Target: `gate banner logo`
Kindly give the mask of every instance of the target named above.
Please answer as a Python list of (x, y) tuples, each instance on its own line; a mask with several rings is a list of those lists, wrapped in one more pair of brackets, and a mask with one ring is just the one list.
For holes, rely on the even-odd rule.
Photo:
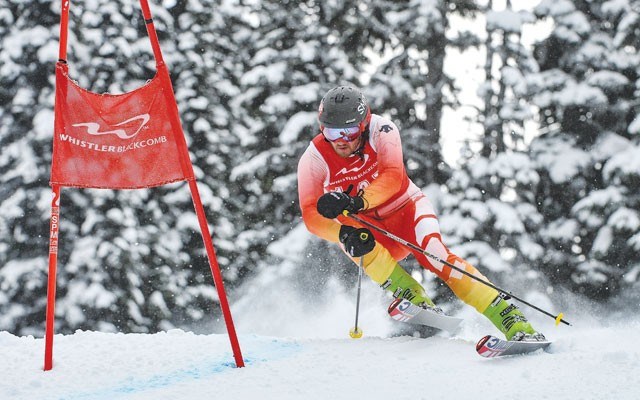
[(129, 139), (135, 137), (150, 119), (149, 114), (142, 114), (144, 115), (139, 115), (122, 122), (114, 125), (115, 126), (119, 126), (124, 125), (132, 121), (138, 120), (142, 120), (138, 128), (130, 135), (127, 134), (126, 130), (122, 129), (119, 129), (107, 131), (99, 131), (100, 127), (100, 124), (95, 122), (79, 123), (71, 125), (77, 127), (86, 127), (88, 134), (97, 136), (104, 135), (112, 134), (117, 136), (122, 139)]
[(159, 69), (157, 75), (145, 85), (131, 92), (115, 95), (94, 93), (80, 87), (70, 79), (62, 66), (56, 68), (56, 99), (51, 183), (63, 186), (94, 188), (129, 189), (157, 186), (181, 180), (194, 179), (168, 74), (165, 69)]

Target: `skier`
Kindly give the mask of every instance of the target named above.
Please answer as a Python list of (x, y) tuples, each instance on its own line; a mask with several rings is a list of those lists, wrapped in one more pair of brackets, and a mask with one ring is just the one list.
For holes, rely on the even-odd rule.
[(426, 251), (482, 279), (488, 281), (475, 267), (453, 253), (443, 244), (437, 217), (430, 201), (408, 177), (404, 165), (399, 130), (393, 122), (381, 116), (371, 113), (367, 100), (359, 89), (348, 86), (340, 86), (329, 90), (320, 102), (318, 118), (320, 131), (313, 139), (299, 161), (297, 174), (300, 205), (304, 222), (310, 232), (330, 242), (340, 242), (343, 249), (357, 265), (363, 256), (364, 272), (396, 298), (404, 298), (424, 308), (438, 310), (421, 285), (397, 263), (411, 252), (423, 267), (441, 278), (460, 299), (484, 315), (510, 340), (544, 340), (544, 335), (535, 331), (517, 306), (506, 301), (499, 292), (439, 262), (427, 258), (424, 254), (409, 249), (384, 235), (375, 236), (370, 230), (344, 215), (344, 210), (353, 213), (406, 240), (416, 244)]

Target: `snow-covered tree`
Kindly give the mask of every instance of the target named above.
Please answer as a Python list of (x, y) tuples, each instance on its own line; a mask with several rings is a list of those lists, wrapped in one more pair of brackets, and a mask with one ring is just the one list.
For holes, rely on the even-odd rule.
[[(61, 333), (81, 329), (152, 331), (214, 318), (217, 299), (189, 193), (184, 183), (153, 189), (128, 191), (62, 189), (60, 250), (59, 255), (57, 324)], [(0, 138), (4, 148), (0, 162), (2, 193), (0, 287), (1, 328), (21, 333), (43, 332), (50, 195), (48, 185), (53, 119), (53, 67), (58, 53), (59, 3), (34, 2), (10, 2), (2, 5), (0, 36), (2, 98)], [(168, 2), (169, 10), (151, 5), (164, 56), (171, 73), (203, 200), (219, 252), (219, 260), (227, 282), (237, 276), (233, 260), (236, 250), (232, 243), (237, 235), (233, 220), (225, 209), (224, 200), (229, 194), (225, 184), (230, 161), (240, 153), (228, 114), (233, 96), (237, 93), (235, 55), (244, 35), (241, 4), (191, 0), (187, 2)], [(71, 7), (68, 56), (71, 77), (92, 91), (118, 93), (134, 89), (153, 76), (155, 67), (143, 19), (137, 1), (104, 1), (73, 3)]]
[(549, 38), (537, 46), (536, 53), (541, 69), (540, 73), (527, 78), (533, 101), (540, 110), (539, 121), (544, 133), (532, 143), (531, 152), (540, 179), (534, 204), (545, 219), (539, 242), (545, 249), (544, 262), (540, 265), (546, 273), (593, 298), (603, 298), (618, 293), (621, 287), (637, 284), (640, 267), (639, 249), (640, 223), (638, 187), (640, 174), (637, 111), (638, 65), (640, 60), (637, 47), (639, 19), (637, 1), (545, 1), (534, 9), (539, 18), (551, 18), (554, 22), (554, 28)]
[(532, 272), (542, 254), (542, 249), (535, 241), (535, 234), (541, 227), (542, 217), (531, 203), (538, 177), (533, 164), (526, 153), (526, 144), (524, 140), (524, 121), (533, 115), (526, 101), (526, 76), (537, 71), (537, 66), (531, 54), (522, 43), (521, 34), (525, 25), (534, 21), (534, 16), (530, 12), (513, 10), (511, 2), (507, 1), (504, 9), (498, 9), (490, 0), (483, 9), (486, 32), (482, 47), (486, 58), (483, 65), (485, 78), (478, 90), (478, 97), (483, 101), (477, 120), (482, 124), (483, 132), (477, 143), (470, 139), (462, 154), (460, 165), (447, 183), (447, 194), (440, 199), (442, 228), (445, 233), (448, 245), (453, 247), (454, 251), (485, 272), (490, 279), (499, 284), (508, 281), (515, 285), (514, 278), (521, 281), (517, 284), (530, 286), (534, 279), (538, 281), (539, 275)]
[(410, 176), (421, 187), (430, 184), (444, 184), (450, 174), (450, 169), (444, 161), (442, 155), (440, 125), (444, 107), (457, 105), (456, 90), (453, 77), (447, 76), (444, 70), (446, 52), (454, 48), (463, 48), (476, 44), (477, 39), (465, 31), (457, 36), (451, 36), (449, 19), (454, 15), (470, 15), (477, 9), (476, 5), (467, 1), (438, 1), (426, 2), (409, 0), (405, 1), (373, 2), (371, 17), (367, 18), (377, 29), (368, 34), (370, 51), (375, 57), (370, 61), (376, 68), (367, 89), (370, 94), (374, 111), (391, 117), (401, 130), (403, 137), (403, 149)]
[(16, 332), (31, 333), (35, 322), (44, 320), (44, 305), (46, 294), (46, 283), (49, 212), (51, 195), (47, 185), (51, 148), (51, 128), (53, 124), (53, 62), (57, 57), (57, 46), (56, 33), (58, 17), (50, 4), (34, 4), (1, 0), (0, 5), (0, 143), (2, 150), (0, 154), (0, 259), (0, 329), (10, 329)]

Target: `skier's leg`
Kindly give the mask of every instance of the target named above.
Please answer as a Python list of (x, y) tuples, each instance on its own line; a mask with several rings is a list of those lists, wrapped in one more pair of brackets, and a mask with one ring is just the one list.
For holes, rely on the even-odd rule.
[[(391, 292), (395, 298), (403, 298), (423, 307), (434, 306), (433, 302), (428, 297), (423, 287), (409, 274), (402, 268), (387, 249), (378, 242), (373, 251), (364, 256), (363, 264), (365, 273), (374, 281), (379, 284), (384, 289)], [(359, 258), (351, 258), (355, 263), (359, 265)]]
[[(487, 317), (509, 340), (518, 332), (533, 334), (535, 330), (516, 306), (508, 303), (500, 296), (498, 291), (458, 271), (454, 270), (445, 264), (432, 259), (419, 252), (413, 252), (415, 256), (423, 267), (433, 272), (447, 284), (458, 298), (473, 307), (479, 312)], [(413, 234), (413, 238), (418, 245), (429, 253), (487, 282), (490, 281), (472, 265), (460, 257), (451, 252), (442, 242), (438, 220), (432, 207), (426, 196), (414, 202), (414, 228), (408, 232), (409, 237)]]

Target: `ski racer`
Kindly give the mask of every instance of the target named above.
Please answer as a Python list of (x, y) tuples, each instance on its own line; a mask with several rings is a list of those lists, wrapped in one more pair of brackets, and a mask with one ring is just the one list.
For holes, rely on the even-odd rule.
[(343, 249), (357, 265), (363, 256), (364, 272), (396, 298), (404, 298), (421, 307), (438, 310), (421, 285), (399, 265), (398, 261), (412, 253), (423, 267), (435, 274), (447, 284), (456, 296), (485, 316), (510, 340), (544, 340), (544, 336), (534, 329), (516, 305), (510, 303), (496, 290), (400, 244), (384, 235), (372, 233), (369, 229), (344, 215), (344, 210), (372, 223), (446, 261), (482, 279), (489, 281), (475, 267), (453, 253), (443, 244), (437, 217), (430, 201), (409, 178), (404, 167), (400, 133), (395, 124), (387, 118), (372, 113), (364, 94), (356, 87), (340, 86), (330, 89), (320, 102), (318, 118), (320, 131), (313, 139), (299, 161), (297, 174), (299, 198), (303, 221), (310, 232), (328, 241), (340, 243)]

